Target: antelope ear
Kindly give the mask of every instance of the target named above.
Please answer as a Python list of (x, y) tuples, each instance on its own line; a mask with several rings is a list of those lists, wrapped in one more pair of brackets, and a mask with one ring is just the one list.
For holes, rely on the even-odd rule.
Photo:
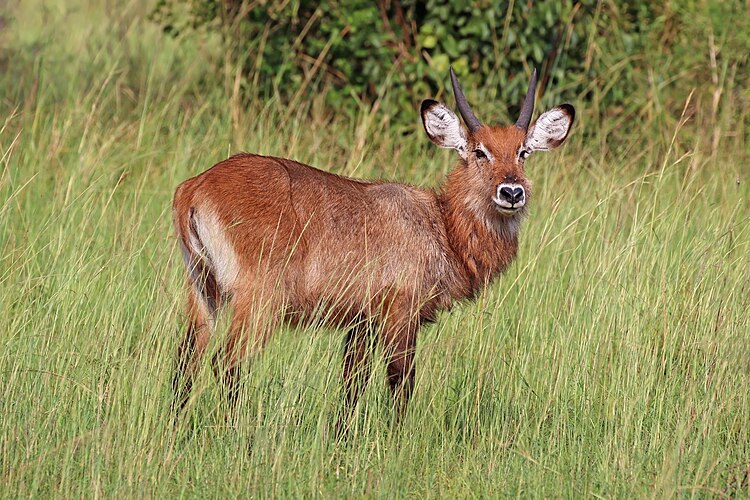
[(530, 128), (524, 143), (524, 149), (529, 153), (536, 151), (546, 151), (551, 150), (561, 145), (566, 138), (573, 124), (575, 117), (575, 110), (573, 106), (569, 104), (563, 104), (548, 111), (542, 114)]
[(433, 100), (429, 99), (423, 101), (421, 105), (421, 115), (425, 131), (432, 142), (441, 147), (446, 148), (455, 149), (462, 158), (466, 159), (467, 138), (464, 130), (456, 114), (449, 108), (443, 104)]

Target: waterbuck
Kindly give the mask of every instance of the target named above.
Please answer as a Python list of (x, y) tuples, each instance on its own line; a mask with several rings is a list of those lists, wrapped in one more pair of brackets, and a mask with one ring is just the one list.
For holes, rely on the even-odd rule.
[(237, 154), (177, 186), (172, 213), (187, 272), (188, 295), (187, 332), (178, 349), (178, 363), (174, 381), (175, 407), (184, 407), (220, 307), (225, 306), (232, 312), (226, 343), (213, 360), (216, 375), (227, 387), (231, 406), (237, 398), (239, 366), (244, 355), (261, 347), (282, 322), (298, 325), (325, 324), (347, 330), (343, 366), (345, 413), (348, 417), (368, 379), (372, 345), (380, 344), (386, 359), (388, 383), (393, 394), (397, 416), (401, 415), (414, 388), (416, 338), (421, 326), (435, 320), (437, 312), (448, 309), (454, 301), (474, 296), (508, 266), (517, 253), (519, 226), (528, 206), (531, 190), (523, 165), (530, 153), (554, 149), (565, 140), (574, 121), (574, 107), (566, 103), (544, 113), (531, 125), (537, 74), (533, 72), (518, 120), (511, 126), (484, 126), (472, 111), (451, 68), (450, 75), (457, 106), (466, 128), (449, 107), (432, 99), (421, 102), (421, 115), (425, 132), (434, 144), (457, 151), (459, 161), (438, 191), (398, 183), (347, 178), (287, 159), (249, 154)]

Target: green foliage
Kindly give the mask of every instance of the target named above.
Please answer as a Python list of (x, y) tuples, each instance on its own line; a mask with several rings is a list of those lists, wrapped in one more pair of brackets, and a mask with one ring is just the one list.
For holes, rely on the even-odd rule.
[[(189, 26), (205, 26), (221, 18), (228, 48), (250, 55), (245, 67), (249, 76), (256, 73), (262, 96), (277, 93), (287, 99), (311, 79), (329, 84), (329, 103), (337, 107), (346, 107), (350, 96), (375, 101), (385, 83), (402, 109), (411, 109), (421, 98), (442, 91), (451, 63), (468, 88), (492, 85), (491, 96), (510, 105), (515, 112), (525, 90), (531, 69), (535, 67), (541, 71), (541, 93), (548, 87), (563, 88), (568, 99), (588, 91), (588, 82), (582, 75), (593, 76), (602, 70), (589, 52), (602, 40), (606, 42), (605, 50), (642, 51), (660, 9), (644, 2), (627, 2), (619, 6), (601, 5), (597, 0), (517, 2), (415, 0), (328, 2), (264, 1), (244, 10), (246, 3), (211, 0), (192, 0), (187, 23), (183, 1), (160, 0), (152, 17), (171, 33), (180, 33)], [(620, 101), (627, 97), (627, 88), (622, 87), (610, 96), (612, 101)], [(619, 44), (610, 43), (608, 33), (622, 34)]]
[[(356, 113), (358, 103), (373, 104), (385, 98), (388, 103), (386, 115), (398, 122), (414, 124), (413, 111), (421, 99), (444, 92), (449, 65), (453, 65), (484, 119), (515, 119), (532, 67), (540, 71), (539, 93), (547, 106), (566, 100), (580, 103), (597, 102), (599, 116), (640, 115), (645, 97), (656, 86), (670, 85), (676, 72), (695, 71), (689, 87), (675, 88), (663, 105), (674, 115), (679, 115), (689, 93), (697, 88), (699, 97), (711, 95), (719, 85), (714, 76), (706, 73), (709, 39), (713, 41), (722, 68), (732, 68), (732, 90), (747, 84), (748, 24), (742, 1), (712, 2), (677, 1), (671, 2), (580, 0), (495, 1), (433, 0), (353, 0), (348, 2), (267, 0), (256, 2), (233, 0), (172, 0), (159, 0), (151, 18), (175, 36), (197, 28), (223, 33), (225, 48), (243, 67), (245, 97), (277, 97), (293, 106), (316, 93), (324, 93), (329, 107), (339, 112)], [(630, 120), (628, 132), (638, 121)]]

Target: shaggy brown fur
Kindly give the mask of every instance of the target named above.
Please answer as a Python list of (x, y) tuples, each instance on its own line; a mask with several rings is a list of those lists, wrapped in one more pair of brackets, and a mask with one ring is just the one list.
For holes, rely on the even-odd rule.
[(457, 300), (472, 297), (513, 261), (518, 247), (518, 227), (525, 208), (509, 215), (497, 209), (491, 199), (500, 183), (519, 183), (530, 194), (530, 186), (518, 154), (527, 132), (516, 127), (482, 127), (468, 135), (466, 152), (483, 145), (493, 160), (467, 153), (438, 191), (389, 182), (374, 182), (341, 177), (291, 160), (241, 153), (182, 183), (175, 193), (173, 208), (174, 221), (188, 271), (188, 330), (179, 350), (175, 389), (177, 406), (183, 407), (218, 310), (223, 304), (233, 311), (226, 345), (214, 361), (216, 373), (228, 386), (231, 403), (236, 397), (238, 365), (246, 353), (262, 346), (280, 323), (331, 325), (348, 329), (344, 360), (345, 399), (350, 412), (368, 379), (371, 340), (381, 343), (387, 359), (387, 374), (399, 415), (412, 393), (415, 369), (414, 356), (418, 330)]

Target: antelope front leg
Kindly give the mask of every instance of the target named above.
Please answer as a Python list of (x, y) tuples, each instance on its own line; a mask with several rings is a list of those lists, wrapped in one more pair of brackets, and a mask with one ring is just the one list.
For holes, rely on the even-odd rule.
[(387, 379), (392, 393), (395, 412), (395, 418), (397, 425), (402, 420), (413, 391), (415, 376), (415, 358), (417, 333), (419, 326), (415, 323), (402, 324), (398, 326), (386, 326), (383, 333), (384, 350), (387, 364)]
[(368, 326), (358, 325), (351, 328), (347, 333), (344, 349), (343, 368), (344, 404), (337, 425), (337, 432), (340, 436), (348, 427), (358, 401), (369, 381), (371, 370), (372, 331)]

